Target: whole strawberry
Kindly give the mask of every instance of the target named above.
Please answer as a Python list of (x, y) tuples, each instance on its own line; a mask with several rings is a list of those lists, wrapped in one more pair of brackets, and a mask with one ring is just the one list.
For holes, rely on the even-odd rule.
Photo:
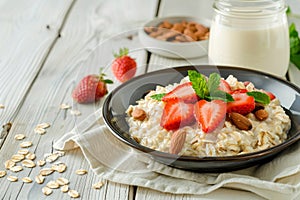
[(117, 80), (121, 81), (119, 82), (124, 82), (130, 79), (135, 75), (136, 71), (136, 67), (137, 65), (135, 60), (129, 56), (128, 55), (128, 51), (130, 51), (126, 48), (125, 48), (119, 50), (119, 54), (114, 54), (115, 59), (114, 60), (112, 64), (112, 70)]
[(108, 79), (104, 79), (105, 74), (101, 72), (102, 70), (101, 68), (100, 75), (98, 75), (94, 74), (85, 76), (78, 84), (75, 88), (72, 93), (72, 96), (75, 101), (79, 103), (90, 103), (95, 102), (99, 100), (105, 95), (108, 93), (107, 87), (107, 83), (108, 84), (114, 83), (112, 81)]

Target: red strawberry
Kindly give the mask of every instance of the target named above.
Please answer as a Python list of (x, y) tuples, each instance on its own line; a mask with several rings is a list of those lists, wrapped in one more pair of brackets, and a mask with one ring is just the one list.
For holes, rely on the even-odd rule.
[(227, 105), (227, 111), (228, 113), (232, 112), (236, 112), (241, 114), (244, 115), (248, 114), (249, 113), (253, 110), (254, 110), (255, 106), (255, 100), (253, 96), (249, 96), (245, 93), (234, 93), (236, 94), (232, 94), (232, 96), (234, 99), (234, 101), (232, 102), (228, 102)]
[(272, 92), (266, 91), (262, 91), (265, 93), (270, 97), (270, 100), (272, 100), (276, 98), (276, 97)]
[(171, 101), (167, 102), (164, 108), (163, 113), (161, 119), (160, 125), (167, 130), (176, 130), (184, 126), (193, 124), (195, 122), (194, 113), (194, 105), (192, 104), (187, 104), (182, 101), (178, 100), (173, 100), (175, 101)]
[(246, 89), (237, 89), (232, 91), (231, 90), (230, 94), (242, 93), (246, 93), (249, 91)]
[(179, 99), (185, 102), (186, 103), (194, 103), (198, 101), (198, 97), (193, 88), (192, 87), (192, 83), (190, 82), (185, 83), (181, 84), (176, 87), (171, 91), (165, 95), (162, 99), (162, 101), (167, 102), (173, 100)]
[(226, 116), (226, 104), (224, 101), (218, 100), (214, 100), (210, 102), (209, 102), (205, 100), (199, 100), (194, 106), (194, 111), (195, 117), (198, 122), (201, 126), (203, 132), (208, 133), (214, 131), (224, 120)]
[(130, 79), (135, 75), (137, 66), (136, 61), (128, 55), (128, 49), (126, 48), (122, 48), (124, 49), (120, 49), (119, 54), (114, 54), (115, 59), (114, 60), (112, 64), (112, 70), (115, 76), (120, 82), (124, 82)]
[(231, 91), (232, 91), (230, 86), (228, 82), (226, 80), (222, 79), (220, 80), (220, 84), (218, 88), (218, 89), (227, 93), (231, 93)]
[(102, 78), (106, 75), (102, 73), (99, 75), (94, 75), (96, 74), (86, 76), (80, 81), (73, 91), (72, 94), (73, 99), (79, 103), (89, 103), (98, 101), (98, 100), (106, 94), (107, 94), (107, 84), (111, 84), (113, 82), (110, 80)]

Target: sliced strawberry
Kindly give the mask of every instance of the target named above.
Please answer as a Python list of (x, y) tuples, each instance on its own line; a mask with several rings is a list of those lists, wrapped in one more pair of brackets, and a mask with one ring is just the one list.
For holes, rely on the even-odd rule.
[(276, 98), (276, 97), (272, 92), (266, 91), (262, 91), (265, 93), (270, 97), (270, 100), (272, 100)]
[(245, 81), (243, 82), (244, 86), (248, 86), (251, 82), (249, 81)]
[(227, 111), (228, 113), (232, 112), (236, 112), (241, 114), (244, 115), (248, 114), (249, 113), (253, 110), (254, 110), (255, 106), (255, 101), (254, 97), (250, 96), (249, 96), (245, 93), (235, 93), (237, 94), (232, 94), (232, 96), (234, 99), (234, 101), (232, 102), (228, 102), (227, 105)]
[(166, 103), (163, 112), (161, 119), (160, 125), (167, 130), (176, 130), (184, 126), (193, 124), (195, 122), (194, 113), (194, 105), (192, 104), (187, 104), (182, 101), (178, 100), (174, 100)]
[(195, 104), (194, 111), (195, 117), (198, 122), (201, 126), (203, 132), (208, 133), (214, 131), (224, 120), (226, 116), (226, 103), (220, 100), (214, 100), (210, 102), (209, 102), (205, 100), (200, 100)]
[(198, 101), (198, 97), (193, 88), (192, 89), (192, 84), (191, 82), (188, 82), (181, 84), (176, 87), (171, 91), (165, 95), (162, 99), (162, 101), (167, 102), (173, 100), (177, 100), (179, 99), (185, 102), (186, 103), (194, 103)]
[(231, 93), (231, 91), (232, 91), (230, 86), (228, 82), (226, 80), (222, 79), (220, 80), (220, 84), (218, 88), (218, 89), (227, 93)]
[(230, 95), (231, 94), (243, 93), (247, 93), (249, 91), (246, 89), (238, 89), (231, 91)]

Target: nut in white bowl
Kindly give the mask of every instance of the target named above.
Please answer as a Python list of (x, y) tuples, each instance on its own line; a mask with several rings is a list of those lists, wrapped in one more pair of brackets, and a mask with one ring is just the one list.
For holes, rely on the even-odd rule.
[[(169, 17), (157, 18), (145, 24), (143, 28), (139, 32), (139, 38), (141, 42), (147, 50), (155, 54), (166, 57), (172, 58), (185, 59), (206, 56), (208, 51), (208, 43), (210, 20), (208, 19), (204, 19), (192, 17), (186, 17), (175, 16)], [(166, 27), (158, 27), (163, 23), (167, 23), (166, 26), (170, 25), (174, 27), (176, 23), (178, 25), (185, 23), (186, 24), (184, 30), (179, 31), (177, 30), (169, 29)], [(194, 36), (200, 28), (206, 29), (202, 35)], [(186, 27), (186, 25), (191, 25), (196, 29), (191, 32), (190, 29)], [(188, 34), (190, 31), (193, 35)]]

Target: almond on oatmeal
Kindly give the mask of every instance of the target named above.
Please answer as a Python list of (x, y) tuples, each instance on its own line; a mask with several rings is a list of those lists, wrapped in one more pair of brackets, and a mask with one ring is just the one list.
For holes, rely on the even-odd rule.
[(258, 119), (259, 121), (263, 121), (267, 119), (268, 117), (268, 112), (267, 111), (263, 109), (258, 109), (260, 110), (255, 111), (255, 114), (254, 112), (256, 119)]
[(141, 121), (144, 121), (147, 116), (146, 112), (142, 109), (136, 108), (135, 107), (131, 113), (131, 117), (132, 115), (133, 119)]
[(176, 131), (175, 131), (172, 136), (171, 138), (171, 142), (169, 152), (172, 154), (178, 154), (182, 149), (184, 145), (186, 138), (186, 134), (187, 134), (185, 130), (184, 129), (180, 129)]
[(232, 123), (238, 128), (242, 130), (248, 130), (252, 129), (252, 124), (248, 118), (238, 113), (234, 112), (228, 114), (230, 119), (231, 119)]

